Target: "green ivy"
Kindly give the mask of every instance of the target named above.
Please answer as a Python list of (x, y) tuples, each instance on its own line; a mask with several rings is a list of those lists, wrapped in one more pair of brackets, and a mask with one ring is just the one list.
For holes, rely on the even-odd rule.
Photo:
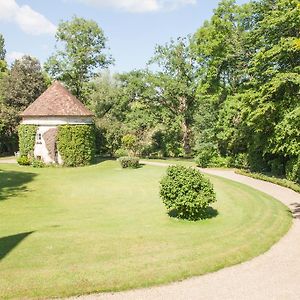
[(57, 148), (63, 160), (64, 165), (73, 167), (78, 166), (82, 166), (90, 164), (93, 161), (95, 152), (95, 134), (93, 125), (62, 125), (58, 127)]
[(37, 128), (37, 126), (33, 125), (28, 125), (22, 124), (18, 126), (19, 144), (19, 148), (20, 156), (24, 156), (33, 155), (34, 147), (35, 143), (35, 139)]

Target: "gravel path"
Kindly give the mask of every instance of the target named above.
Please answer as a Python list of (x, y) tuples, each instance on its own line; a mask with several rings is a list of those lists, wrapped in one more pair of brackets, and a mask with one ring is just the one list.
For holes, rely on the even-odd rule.
[[(265, 300), (272, 299), (281, 300), (300, 299), (300, 194), (286, 188), (275, 185), (271, 183), (254, 179), (244, 176), (236, 174), (232, 171), (225, 170), (201, 169), (201, 172), (221, 176), (251, 186), (256, 189), (264, 192), (276, 198), (285, 204), (293, 211), (294, 219), (293, 226), (285, 236), (267, 252), (247, 262), (234, 266), (226, 268), (216, 272), (167, 285), (150, 288), (134, 290), (116, 293), (106, 293), (70, 298), (72, 299), (89, 300), (91, 299), (124, 300), (128, 299), (133, 300), (173, 299), (171, 300), (208, 299), (253, 300), (260, 299)], [(159, 166), (166, 166), (166, 164), (152, 162), (150, 163), (143, 161), (143, 163)]]
[(6, 163), (12, 164), (16, 164), (17, 163), (16, 159), (12, 158), (4, 159), (1, 158), (0, 160), (0, 164), (2, 163), (5, 164), (3, 163), (7, 164)]

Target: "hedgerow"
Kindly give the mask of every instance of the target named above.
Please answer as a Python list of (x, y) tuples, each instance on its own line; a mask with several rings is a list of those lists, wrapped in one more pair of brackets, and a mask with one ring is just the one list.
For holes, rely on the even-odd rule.
[(79, 166), (83, 166), (92, 163), (95, 153), (95, 142), (94, 125), (62, 125), (58, 127), (57, 144), (57, 148), (63, 160), (65, 166), (73, 166), (71, 167)]
[(37, 126), (33, 125), (22, 124), (18, 126), (19, 146), (20, 157), (21, 156), (29, 156), (27, 155), (33, 156), (33, 153), (35, 144), (35, 140), (37, 128)]
[(236, 170), (235, 172), (238, 174), (244, 175), (253, 178), (263, 180), (269, 182), (285, 187), (289, 188), (299, 193), (300, 193), (300, 185), (287, 179), (268, 176), (264, 174), (258, 173), (253, 173), (246, 170)]

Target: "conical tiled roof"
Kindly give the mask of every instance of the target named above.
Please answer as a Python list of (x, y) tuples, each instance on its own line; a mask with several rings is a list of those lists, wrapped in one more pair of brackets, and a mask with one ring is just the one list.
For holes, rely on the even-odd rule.
[(89, 116), (93, 116), (93, 113), (83, 105), (84, 104), (75, 97), (59, 82), (55, 81), (51, 86), (30, 105), (29, 105), (25, 111), (20, 114), (22, 117), (31, 116)]

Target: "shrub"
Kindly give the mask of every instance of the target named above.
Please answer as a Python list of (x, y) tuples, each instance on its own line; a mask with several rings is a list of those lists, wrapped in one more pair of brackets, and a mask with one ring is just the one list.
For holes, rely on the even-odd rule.
[(137, 149), (137, 137), (135, 135), (131, 134), (126, 134), (128, 135), (123, 136), (121, 140), (123, 148), (125, 148), (127, 150), (133, 152), (131, 153), (135, 153)]
[(203, 144), (199, 147), (197, 151), (197, 155), (195, 159), (197, 166), (205, 168), (209, 166), (213, 159), (218, 157), (218, 152), (216, 148), (213, 144), (209, 143), (205, 144)]
[(296, 183), (286, 179), (274, 177), (271, 177), (264, 174), (258, 173), (252, 173), (248, 171), (244, 170), (236, 170), (235, 173), (247, 176), (253, 178), (266, 181), (269, 182), (285, 187), (289, 188), (299, 193), (300, 193), (300, 185)]
[(270, 160), (269, 163), (270, 169), (272, 174), (276, 176), (281, 176), (285, 174), (285, 166), (284, 161), (283, 161), (280, 159), (272, 159), (274, 160)]
[(207, 209), (209, 204), (215, 202), (216, 198), (213, 186), (210, 181), (206, 178), (198, 171), (192, 168), (188, 168), (183, 166), (171, 166), (168, 167), (166, 176), (160, 181), (160, 195), (165, 205), (169, 211), (169, 215), (174, 213), (177, 217), (191, 220), (195, 220), (207, 217)]
[(229, 162), (229, 166), (232, 167), (248, 169), (249, 168), (248, 157), (246, 153), (239, 153), (235, 155), (231, 157), (230, 156)]
[(31, 163), (32, 167), (37, 168), (42, 168), (46, 166), (46, 164), (42, 161), (37, 159), (33, 159)]
[(119, 160), (120, 163), (122, 168), (138, 168), (139, 166), (139, 158), (135, 157), (131, 157), (128, 156), (124, 157), (120, 157)]
[(128, 151), (124, 149), (120, 148), (121, 149), (116, 150), (114, 154), (114, 157), (118, 158), (128, 156)]
[(297, 158), (292, 159), (287, 163), (286, 168), (286, 178), (289, 180), (293, 181), (297, 183), (300, 183), (300, 156)]
[(210, 160), (212, 161), (207, 165), (210, 167), (214, 167), (225, 168), (230, 166), (229, 158), (228, 157), (216, 156), (218, 157), (214, 157)]
[(95, 142), (94, 125), (62, 125), (58, 127), (57, 144), (57, 148), (63, 160), (64, 165), (73, 167), (78, 166), (82, 166), (90, 164), (93, 161), (95, 152)]
[(29, 166), (31, 164), (31, 160), (26, 156), (22, 155), (24, 156), (19, 156), (17, 159), (17, 163), (20, 165)]
[(37, 128), (38, 127), (34, 125), (30, 125), (22, 124), (18, 126), (19, 146), (20, 157), (21, 156), (27, 156), (32, 153), (33, 153), (35, 144), (35, 140)]

